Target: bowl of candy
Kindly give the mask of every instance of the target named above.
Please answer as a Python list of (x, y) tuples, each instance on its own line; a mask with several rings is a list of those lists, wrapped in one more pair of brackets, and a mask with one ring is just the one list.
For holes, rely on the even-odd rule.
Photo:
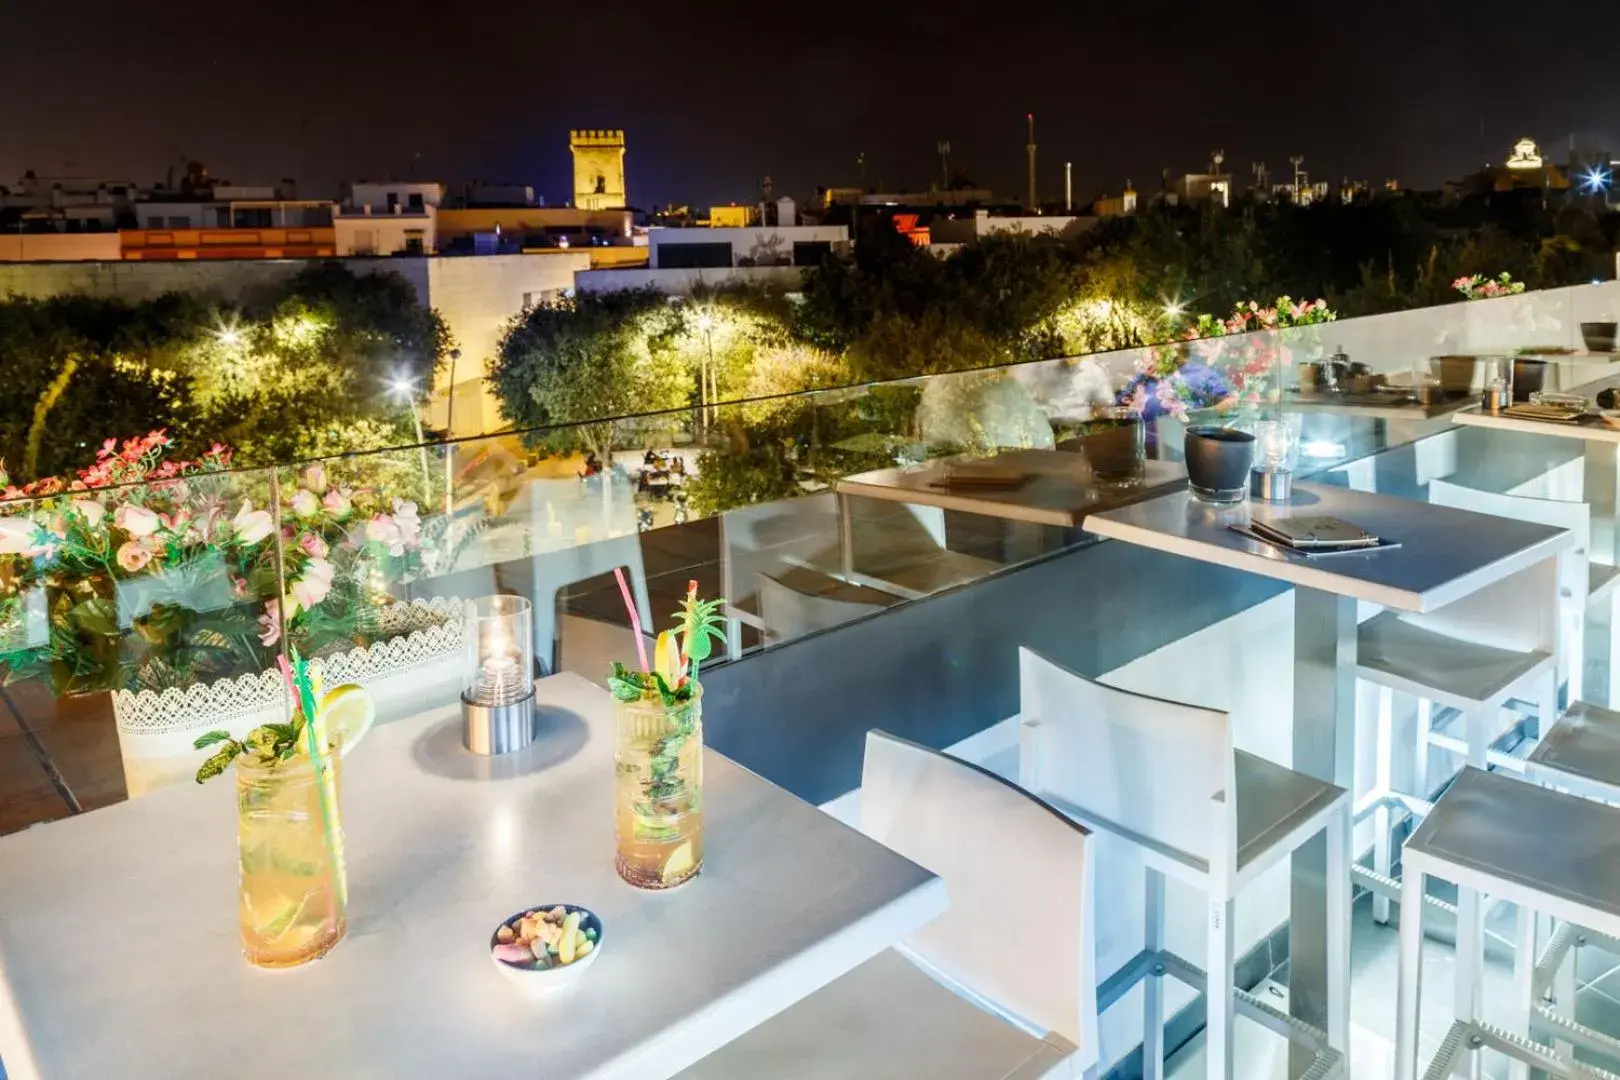
[(502, 922), (491, 936), (490, 947), (491, 962), (504, 977), (527, 992), (547, 993), (572, 986), (601, 952), (603, 924), (594, 913), (578, 905), (558, 904), (534, 907), (520, 911)]

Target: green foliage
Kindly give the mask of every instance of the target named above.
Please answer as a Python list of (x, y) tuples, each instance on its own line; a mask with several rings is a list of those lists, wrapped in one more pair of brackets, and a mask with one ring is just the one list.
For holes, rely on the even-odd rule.
[(61, 473), (87, 458), (102, 439), (164, 428), (182, 456), (193, 456), (216, 440), (236, 447), (238, 464), (261, 464), (412, 442), (415, 436), (406, 403), (386, 392), (395, 378), (414, 383), (418, 396), (425, 394), (451, 342), (440, 315), (421, 306), (408, 282), (394, 274), (357, 276), (338, 263), (321, 263), (256, 296), (240, 309), (212, 305), (196, 297), (174, 294), (135, 303), (73, 295), (43, 300), (0, 298), (0, 344), (8, 390), (0, 407), (0, 460), (8, 463), (15, 483)]
[(533, 429), (524, 437), (533, 445), (564, 452), (585, 449), (604, 456), (612, 447), (615, 417), (681, 408), (690, 401), (694, 383), (673, 342), (684, 328), (684, 313), (655, 290), (598, 293), (526, 309), (508, 324), (491, 376), (505, 418), (522, 428)]
[(222, 774), (243, 754), (252, 754), (262, 767), (293, 759), (304, 747), (305, 716), (299, 711), (290, 722), (264, 724), (252, 730), (240, 741), (231, 738), (227, 730), (214, 730), (199, 736), (193, 744), (198, 750), (217, 745), (221, 747), (199, 766), (194, 780), (200, 784)]

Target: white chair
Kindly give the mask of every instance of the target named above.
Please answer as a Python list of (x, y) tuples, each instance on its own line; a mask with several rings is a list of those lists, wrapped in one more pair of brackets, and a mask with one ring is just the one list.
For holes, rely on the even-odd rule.
[(910, 1080), (1043, 1080), (1048, 1077), (1092, 1080), (1097, 1054), (1090, 836), (1087, 831), (1000, 778), (948, 756), (874, 730), (867, 737), (860, 802), (862, 831), (943, 878), (952, 904), (936, 921), (680, 1073), (679, 1080)]
[[(1534, 978), (1534, 913), (1541, 913), (1612, 936), (1620, 935), (1620, 860), (1609, 857), (1620, 829), (1620, 808), (1540, 787), (1509, 776), (1466, 767), (1407, 842), (1403, 883), (1396, 1040), (1396, 1080), (1416, 1080), (1418, 1075), (1423, 900), (1429, 876), (1455, 882), (1460, 898), (1455, 973), (1455, 1019), (1424, 1077), (1439, 1080), (1457, 1071), (1478, 1076), (1480, 1050), (1488, 1047), (1509, 1057), (1513, 1076), (1525, 1077), (1532, 1068), (1566, 1080), (1589, 1080), (1606, 1075), (1528, 1040), (1534, 1014), (1529, 997)], [(1514, 978), (1517, 993), (1512, 1030), (1485, 1020), (1478, 981), (1483, 933), (1478, 897), (1484, 894), (1519, 905), (1519, 947), (1515, 951)]]
[[(1386, 611), (1361, 624), (1358, 631), (1357, 678), (1378, 687), (1374, 781), (1369, 792), (1356, 800), (1354, 821), (1373, 820), (1373, 857), (1371, 870), (1353, 864), (1352, 874), (1372, 891), (1374, 921), (1386, 924), (1398, 887), (1392, 878), (1398, 813), (1420, 819), (1430, 807), (1429, 748), (1438, 747), (1463, 756), (1469, 763), (1522, 769), (1522, 761), (1494, 750), (1501, 712), (1513, 701), (1532, 701), (1539, 728), (1549, 727), (1557, 717), (1559, 657), (1567, 642), (1580, 640), (1588, 585), (1586, 549), (1590, 515), (1587, 505), (1483, 492), (1436, 479), (1429, 484), (1430, 500), (1437, 504), (1571, 529), (1577, 535), (1576, 551), (1556, 561), (1558, 582), (1549, 578), (1551, 564), (1538, 565), (1424, 616)], [(1393, 702), (1396, 691), (1417, 698), (1417, 730), (1408, 793), (1396, 790)], [(1460, 738), (1435, 726), (1436, 710), (1446, 710), (1464, 734)], [(1579, 692), (1579, 661), (1571, 677), (1571, 696)]]
[[(1025, 648), (1020, 650), (1021, 715), (1020, 784), (1096, 832), (1111, 834), (1140, 850), (1147, 874), (1145, 949), (1109, 978), (1098, 1004), (1103, 1010), (1145, 979), (1143, 1074), (1151, 1080), (1164, 1076), (1162, 975), (1169, 974), (1207, 995), (1207, 1075), (1223, 1080), (1234, 1077), (1233, 1024), (1237, 1011), (1318, 1053), (1311, 1077), (1332, 1076), (1348, 1052), (1350, 895), (1348, 876), (1349, 798), (1346, 790), (1234, 749), (1228, 714), (1125, 692), (1078, 676)], [(1240, 890), (1319, 833), (1327, 834), (1327, 879), (1343, 886), (1328, 889), (1328, 1032), (1307, 1028), (1235, 987), (1234, 901)], [(1209, 897), (1206, 969), (1165, 950), (1165, 875), (1195, 886)]]

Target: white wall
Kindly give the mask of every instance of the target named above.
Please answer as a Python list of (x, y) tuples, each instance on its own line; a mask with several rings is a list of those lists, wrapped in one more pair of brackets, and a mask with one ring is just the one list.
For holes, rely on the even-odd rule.
[[(456, 365), (453, 423), (457, 434), (470, 434), (496, 430), (502, 425), (494, 399), (482, 381), (497, 353), (500, 337), (508, 321), (528, 304), (555, 299), (573, 287), (576, 274), (589, 268), (589, 251), (396, 260), (401, 262), (424, 261), (427, 269), (427, 294), (433, 307), (444, 317), (462, 354)], [(450, 374), (448, 367), (443, 371), (429, 412), (434, 426), (445, 425)]]
[(601, 293), (644, 288), (654, 288), (669, 295), (687, 295), (699, 284), (712, 286), (727, 283), (771, 284), (793, 291), (801, 286), (803, 270), (798, 267), (750, 267), (654, 269), (637, 267), (629, 268), (586, 270), (576, 273), (574, 284), (577, 291)]
[(421, 195), (424, 206), (438, 207), (443, 201), (444, 186), (436, 182), (357, 182), (349, 185), (348, 194), (344, 201), (346, 205), (356, 207), (370, 206), (375, 210), (389, 211), (388, 196), (393, 193), (401, 207), (408, 207), (411, 195)]
[(432, 253), (436, 247), (436, 209), (429, 207), (424, 211), (409, 213), (390, 213), (386, 210), (372, 214), (349, 212), (334, 216), (333, 224), (336, 254), (340, 257), (359, 255), (392, 255), (407, 252), (409, 235), (414, 231), (421, 240), (421, 253)]

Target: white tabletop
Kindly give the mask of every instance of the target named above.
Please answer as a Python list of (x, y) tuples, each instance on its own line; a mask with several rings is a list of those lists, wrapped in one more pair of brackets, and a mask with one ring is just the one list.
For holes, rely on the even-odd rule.
[(1093, 482), (1091, 465), (1083, 455), (1059, 450), (1007, 450), (985, 463), (1028, 474), (1029, 480), (1017, 488), (995, 489), (963, 487), (955, 489), (939, 486), (945, 475), (946, 462), (936, 461), (914, 468), (888, 468), (850, 476), (837, 482), (838, 494), (890, 500), (1004, 519), (1069, 528), (1076, 527), (1088, 513), (1140, 499), (1171, 485), (1185, 482), (1185, 471), (1178, 465), (1146, 460), (1143, 480), (1134, 488), (1101, 487)]
[[(1180, 492), (1086, 518), (1087, 532), (1409, 612), (1430, 612), (1574, 545), (1566, 530), (1326, 485), (1295, 483), (1293, 503), (1280, 505), (1251, 502), (1224, 511), (1209, 507)], [(1402, 546), (1365, 554), (1343, 554), (1312, 560), (1289, 554), (1229, 529), (1230, 523), (1281, 518), (1296, 515), (1335, 515)]]
[(1550, 436), (1591, 442), (1620, 443), (1620, 428), (1612, 427), (1594, 415), (1574, 423), (1563, 423), (1519, 418), (1484, 412), (1476, 405), (1468, 409), (1454, 413), (1452, 419), (1454, 423), (1469, 426)]
[[(230, 779), (177, 788), (0, 839), (0, 1053), (10, 1078), (410, 1077), (667, 1078), (932, 919), (947, 905), (941, 880), (712, 751), (705, 756), (705, 867), (696, 881), (665, 894), (637, 890), (619, 881), (613, 867), (611, 699), (579, 676), (564, 674), (538, 683), (550, 734), (528, 750), (497, 759), (475, 758), (462, 750), (456, 708), (377, 728), (344, 765), (343, 800), (351, 902), (347, 937), (324, 959), (291, 971), (255, 971), (241, 958), (237, 927), (234, 785)], [(522, 908), (556, 902), (583, 903), (604, 919), (603, 953), (574, 988), (549, 998), (525, 999), (491, 966), (487, 941), (499, 921)]]

